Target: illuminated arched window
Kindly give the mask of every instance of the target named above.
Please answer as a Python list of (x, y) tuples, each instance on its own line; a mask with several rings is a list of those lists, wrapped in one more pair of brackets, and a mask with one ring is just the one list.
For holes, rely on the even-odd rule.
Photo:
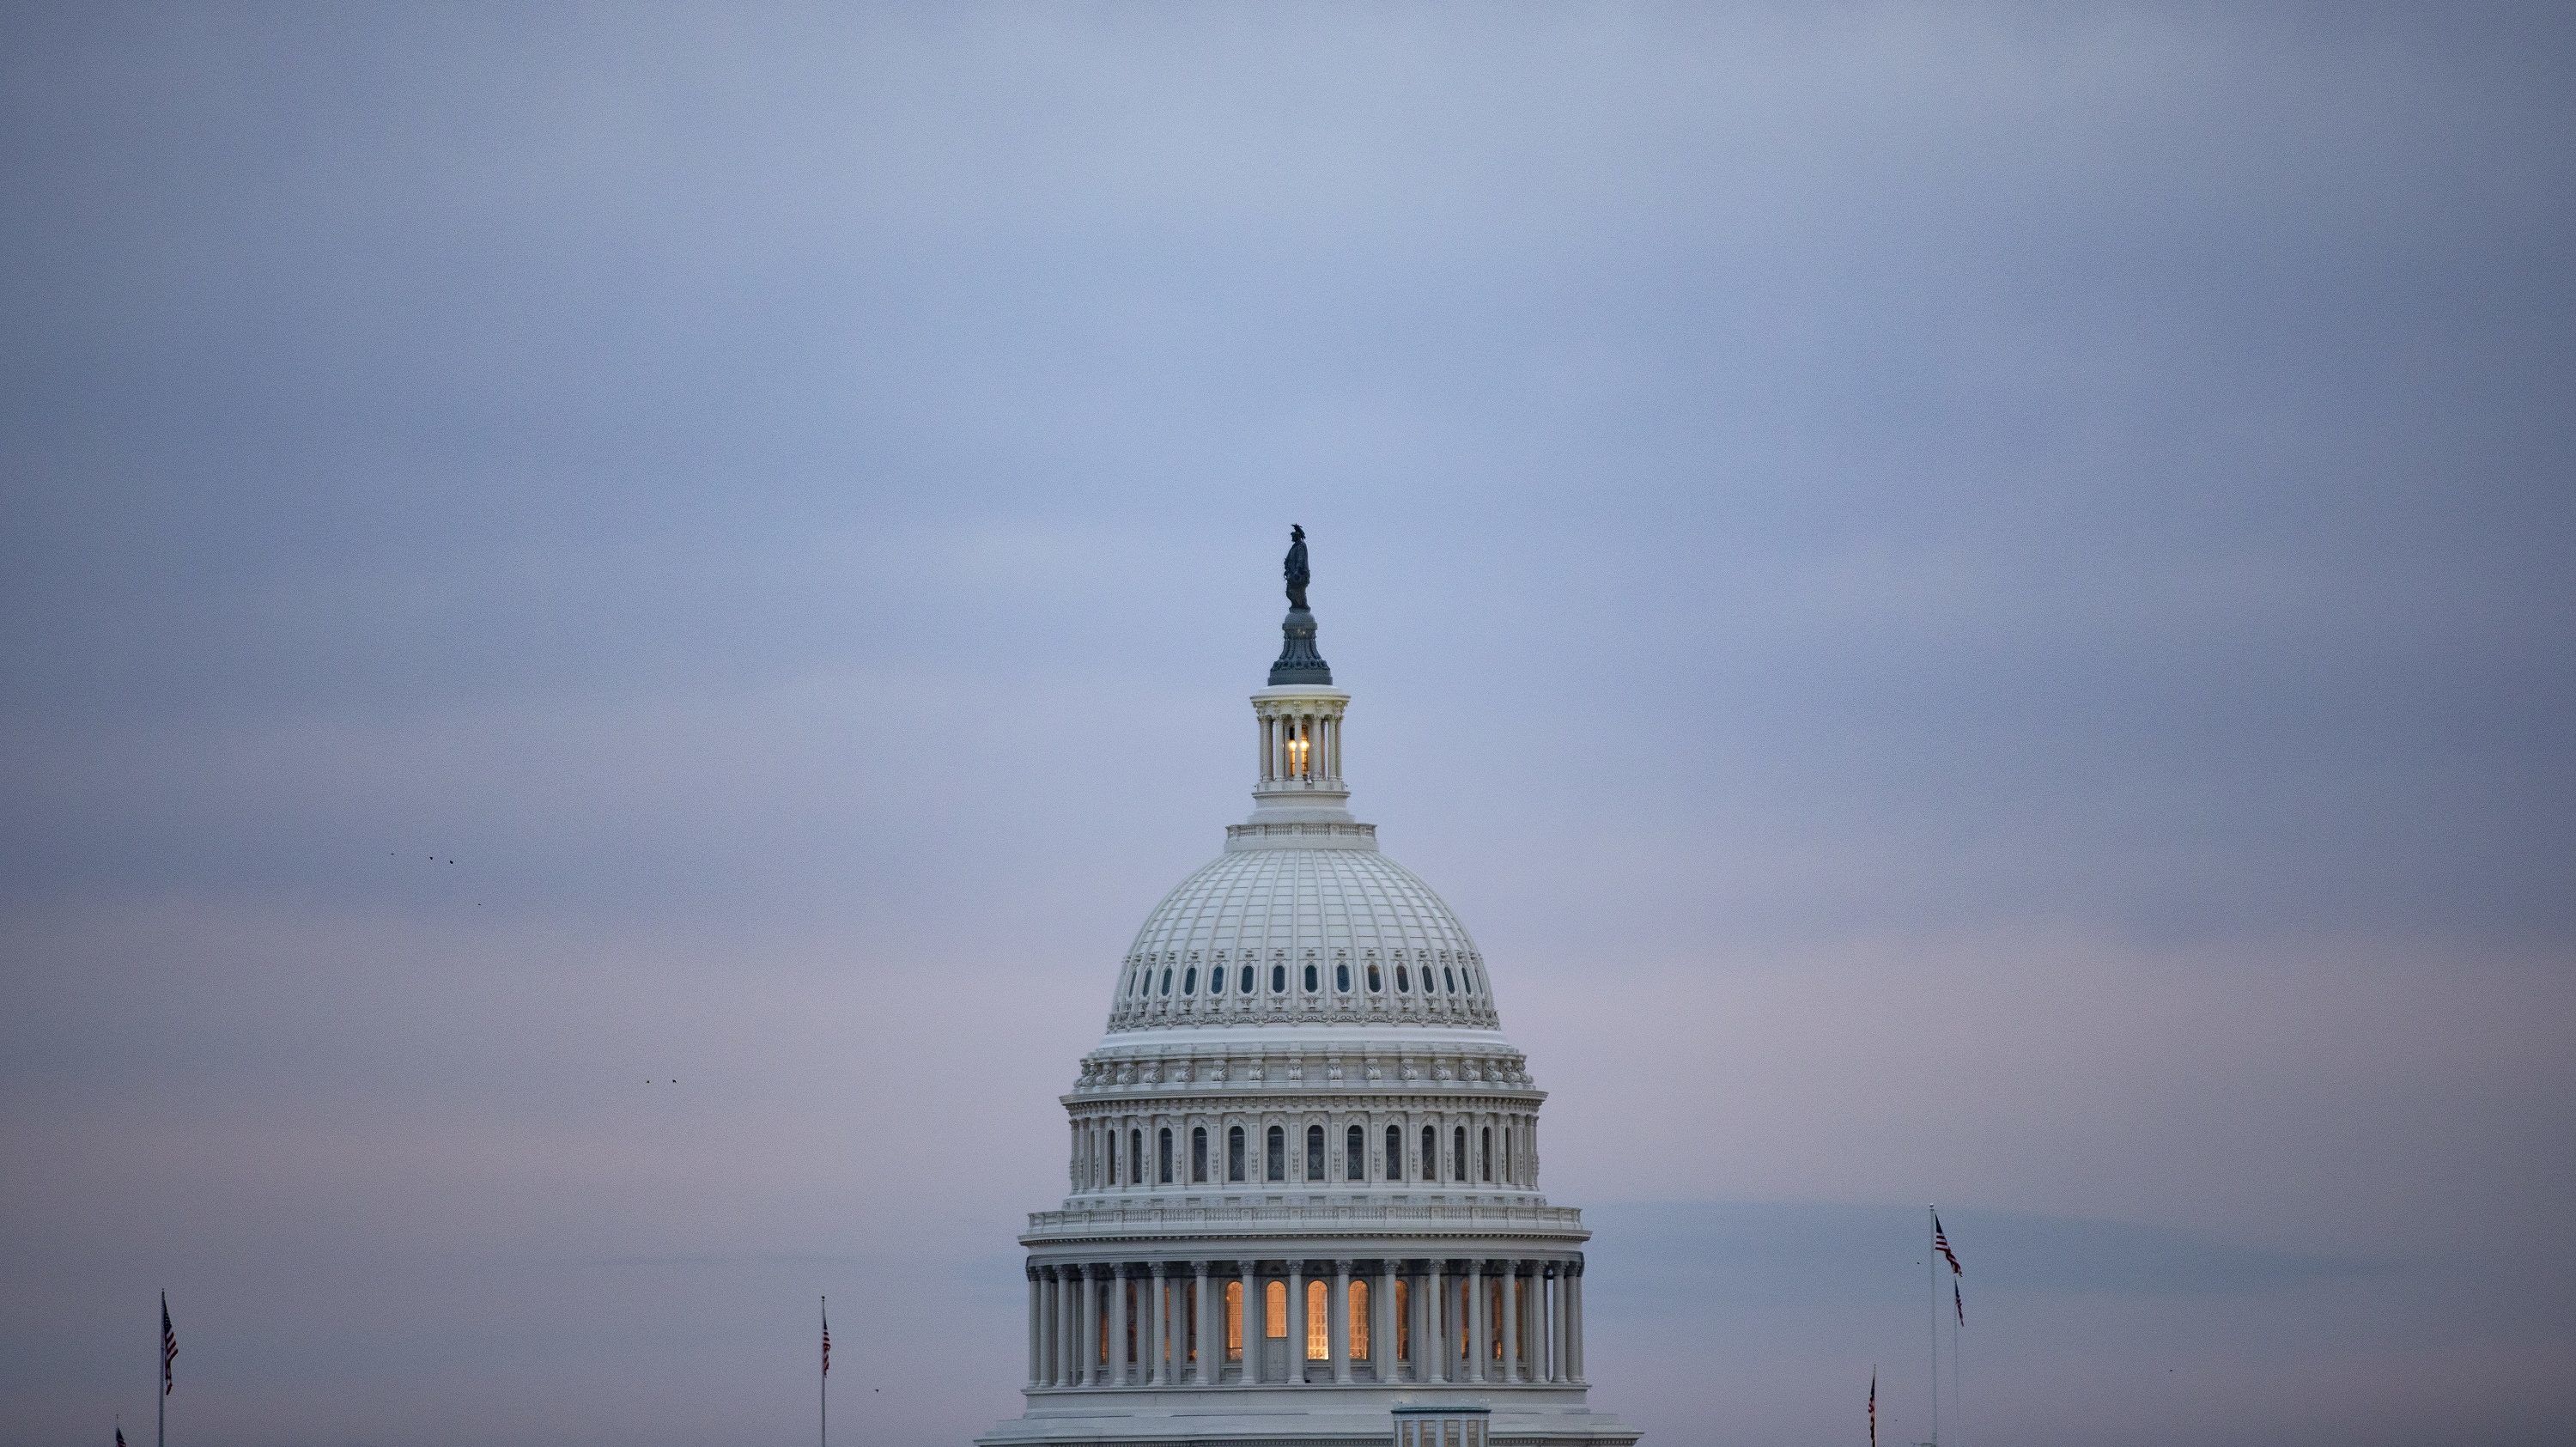
[(1285, 1339), (1288, 1334), (1287, 1288), (1284, 1282), (1273, 1280), (1265, 1287), (1265, 1336), (1272, 1339)]
[(1391, 1182), (1401, 1182), (1404, 1178), (1402, 1155), (1402, 1135), (1400, 1126), (1388, 1125), (1385, 1134), (1385, 1179)]
[(1284, 1128), (1274, 1125), (1268, 1129), (1266, 1141), (1266, 1180), (1274, 1182), (1286, 1180)]
[(1325, 1361), (1330, 1359), (1328, 1288), (1325, 1282), (1319, 1279), (1307, 1282), (1305, 1310), (1305, 1356), (1308, 1361)]
[(1159, 1131), (1157, 1151), (1157, 1183), (1166, 1185), (1174, 1183), (1174, 1136), (1171, 1128), (1165, 1127)]
[(1357, 1125), (1350, 1125), (1346, 1131), (1345, 1168), (1345, 1179), (1354, 1182), (1364, 1181), (1366, 1177), (1365, 1138), (1362, 1128)]
[(1228, 1137), (1227, 1180), (1231, 1182), (1242, 1182), (1246, 1181), (1247, 1163), (1246, 1135), (1243, 1126), (1229, 1127)]
[(1349, 1285), (1348, 1316), (1348, 1336), (1351, 1360), (1362, 1361), (1371, 1359), (1369, 1301), (1371, 1288), (1365, 1279), (1354, 1278)]
[(1441, 1180), (1435, 1128), (1427, 1125), (1422, 1129), (1421, 1152), (1421, 1168), (1423, 1180), (1428, 1183), (1437, 1183)]
[(1494, 1176), (1493, 1128), (1489, 1126), (1481, 1128), (1479, 1147), (1479, 1157), (1480, 1175), (1483, 1182), (1492, 1184)]
[(1192, 1131), (1191, 1162), (1191, 1179), (1193, 1183), (1206, 1183), (1209, 1178), (1208, 1137), (1206, 1127), (1195, 1127)]
[(1242, 1361), (1244, 1346), (1244, 1284), (1239, 1281), (1229, 1281), (1224, 1286), (1225, 1356), (1228, 1361)]
[(1307, 1133), (1306, 1148), (1305, 1179), (1310, 1182), (1321, 1182), (1325, 1177), (1325, 1137), (1322, 1125), (1311, 1125)]

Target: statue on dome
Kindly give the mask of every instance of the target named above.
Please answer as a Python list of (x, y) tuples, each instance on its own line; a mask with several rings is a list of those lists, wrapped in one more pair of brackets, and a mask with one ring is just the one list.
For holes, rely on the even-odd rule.
[(1306, 591), (1311, 576), (1308, 563), (1308, 553), (1302, 526), (1292, 524), (1292, 544), (1285, 558), (1283, 567), (1287, 596), (1292, 609), (1302, 611), (1308, 610)]

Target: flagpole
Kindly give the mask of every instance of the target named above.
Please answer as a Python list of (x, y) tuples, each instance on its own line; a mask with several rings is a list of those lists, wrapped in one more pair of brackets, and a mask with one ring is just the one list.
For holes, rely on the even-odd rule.
[(1937, 1206), (1927, 1205), (1927, 1290), (1929, 1294), (1931, 1339), (1931, 1426), (1930, 1447), (1939, 1447), (1939, 1433), (1937, 1270), (1937, 1252), (1933, 1249), (1936, 1233)]
[[(825, 1355), (820, 1375), (820, 1447), (828, 1447), (828, 1355)], [(824, 1332), (828, 1341), (828, 1295), (820, 1297), (820, 1308)]]
[(156, 1408), (156, 1447), (163, 1447), (166, 1418), (166, 1398), (168, 1394), (169, 1354), (167, 1343), (169, 1335), (166, 1291), (161, 1294), (162, 1334), (156, 1341), (156, 1362), (158, 1367), (155, 1384)]

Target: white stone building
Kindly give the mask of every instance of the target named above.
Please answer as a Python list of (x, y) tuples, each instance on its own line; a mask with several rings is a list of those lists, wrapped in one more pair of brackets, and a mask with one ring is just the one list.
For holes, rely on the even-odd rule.
[[(1541, 1092), (1501, 1028), (1485, 963), (1463, 925), (1428, 885), (1378, 851), (1374, 829), (1348, 812), (1341, 730), (1347, 701), (1316, 650), (1313, 614), (1293, 606), (1269, 687), (1253, 695), (1259, 765), (1251, 817), (1228, 828), (1224, 852), (1177, 886), (1147, 918), (1119, 971), (1105, 1033), (1068, 1092), (1070, 1196), (1029, 1220), (1026, 1413), (978, 1439), (985, 1446), (1209, 1443), (1236, 1447), (1392, 1441), (1399, 1407), (1420, 1443), (1447, 1437), (1424, 1407), (1454, 1406), (1479, 1436), (1510, 1447), (1627, 1447), (1639, 1432), (1586, 1405), (1582, 1227), (1577, 1209), (1549, 1204), (1539, 1191)], [(1291, 557), (1292, 600), (1302, 604), (1303, 544)]]

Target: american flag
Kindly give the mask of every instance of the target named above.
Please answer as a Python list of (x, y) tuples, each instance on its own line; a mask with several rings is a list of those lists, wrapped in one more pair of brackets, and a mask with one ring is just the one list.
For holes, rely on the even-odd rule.
[(828, 1376), (831, 1342), (828, 1325), (828, 1313), (826, 1308), (822, 1321), (821, 1352), (821, 1365), (822, 1375)]
[(1964, 1326), (1964, 1307), (1958, 1283), (1954, 1278), (1954, 1308), (1960, 1325)]
[(1876, 1393), (1875, 1369), (1873, 1369), (1868, 1398), (1868, 1422), (1870, 1447), (1876, 1447), (1877, 1442), (1875, 1401)]
[(125, 1440), (122, 1435), (121, 1424), (116, 1428), (115, 1435), (115, 1447), (125, 1447)]
[(1959, 1261), (1948, 1243), (1936, 1213), (1932, 1216), (1935, 1234), (1934, 1247), (1947, 1261), (1956, 1276), (1962, 1274), (1962, 1269)]
[(171, 1393), (173, 1382), (172, 1365), (178, 1350), (175, 1334), (167, 1307), (166, 1292), (161, 1297), (162, 1332), (161, 1337), (161, 1359), (164, 1395)]

